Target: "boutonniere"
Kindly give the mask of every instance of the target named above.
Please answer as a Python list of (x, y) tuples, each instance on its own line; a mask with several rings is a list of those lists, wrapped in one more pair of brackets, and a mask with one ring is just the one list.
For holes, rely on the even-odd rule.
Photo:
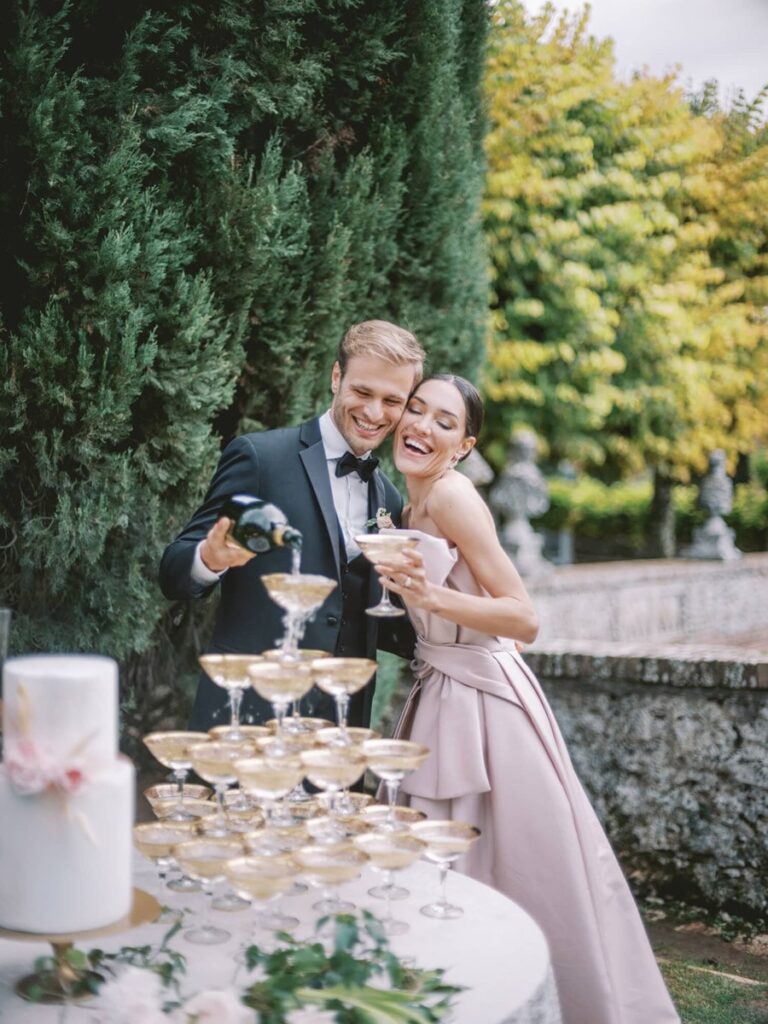
[(387, 509), (382, 507), (378, 509), (375, 516), (367, 520), (365, 525), (367, 532), (377, 532), (383, 529), (393, 529), (394, 525), (391, 514)]

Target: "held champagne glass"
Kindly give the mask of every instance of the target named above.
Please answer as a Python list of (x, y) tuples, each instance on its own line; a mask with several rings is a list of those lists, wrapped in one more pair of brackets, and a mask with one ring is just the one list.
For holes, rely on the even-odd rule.
[(251, 686), (263, 698), (271, 702), (277, 722), (276, 737), (279, 742), (286, 750), (284, 720), (290, 702), (301, 699), (313, 686), (313, 675), (309, 664), (298, 662), (274, 661), (266, 660), (262, 663), (250, 666), (249, 673)]
[(408, 898), (409, 890), (394, 884), (394, 873), (403, 871), (417, 860), (424, 852), (425, 844), (413, 835), (368, 833), (353, 837), (354, 845), (369, 857), (372, 868), (383, 873), (385, 877), (384, 883), (368, 890), (369, 894), (386, 901), (386, 912), (382, 924), (385, 935), (395, 935), (407, 932), (410, 927), (407, 922), (394, 919), (392, 911), (392, 900)]
[(404, 830), (405, 826), (397, 820), (395, 809), (399, 787), (406, 774), (418, 768), (430, 752), (428, 747), (407, 740), (393, 739), (375, 739), (365, 741), (362, 746), (363, 752), (368, 759), (370, 770), (384, 781), (387, 792), (390, 811), (388, 819), (380, 823), (381, 830), (395, 832)]
[(464, 912), (460, 906), (449, 903), (446, 897), (446, 882), (448, 867), (467, 851), (480, 836), (480, 830), (466, 823), (447, 820), (425, 820), (411, 825), (411, 833), (425, 844), (424, 857), (438, 865), (440, 894), (437, 900), (421, 908), (420, 912), (426, 916), (444, 919), (460, 917)]
[(353, 742), (347, 734), (347, 715), (351, 696), (363, 688), (369, 682), (376, 670), (378, 664), (371, 659), (353, 657), (343, 658), (328, 657), (311, 662), (311, 666), (315, 684), (318, 688), (334, 697), (336, 705), (338, 728), (336, 743), (341, 746), (349, 745)]
[(163, 731), (151, 733), (144, 737), (143, 742), (159, 762), (172, 770), (177, 782), (178, 790), (177, 806), (173, 812), (167, 816), (169, 820), (176, 821), (194, 820), (195, 815), (187, 811), (184, 805), (185, 781), (191, 767), (189, 752), (191, 746), (208, 740), (207, 733), (187, 731)]
[(232, 839), (213, 838), (192, 840), (181, 843), (174, 848), (174, 856), (184, 872), (201, 883), (206, 897), (205, 904), (206, 911), (203, 923), (184, 932), (184, 937), (192, 943), (209, 945), (224, 942), (231, 937), (231, 933), (212, 925), (209, 919), (209, 912), (214, 897), (215, 887), (225, 880), (225, 866), (228, 861), (240, 856), (243, 852), (242, 842)]
[(337, 581), (321, 575), (293, 572), (264, 574), (261, 579), (271, 599), (286, 612), (284, 619), (285, 633), (282, 648), (283, 659), (296, 660), (299, 656), (298, 645), (302, 637), (307, 623), (337, 585)]
[[(391, 565), (406, 564), (403, 554), (406, 550), (415, 548), (419, 541), (418, 533), (397, 529), (377, 533), (356, 535), (354, 539), (367, 559), (373, 563), (385, 563)], [(367, 614), (376, 617), (396, 617), (405, 615), (405, 610), (392, 604), (386, 585), (386, 581), (382, 580), (382, 596), (378, 604), (365, 610)]]

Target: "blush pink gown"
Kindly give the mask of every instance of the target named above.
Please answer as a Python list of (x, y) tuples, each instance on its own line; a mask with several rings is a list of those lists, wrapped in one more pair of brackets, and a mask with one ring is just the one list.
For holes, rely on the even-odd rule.
[[(416, 608), (410, 612), (418, 637), (414, 666), (416, 678), (395, 734), (430, 746), (431, 754), (417, 771), (406, 777), (401, 789), (408, 803), (433, 817), (460, 820), (479, 826), (483, 834), (458, 869), (511, 897), (537, 921), (548, 939), (565, 1024), (679, 1024), (680, 1019), (667, 992), (633, 898), (612, 849), (574, 771), (563, 738), (539, 684), (512, 643), (459, 626)], [(423, 533), (419, 546), (429, 579), (465, 593), (484, 594), (464, 559), (443, 540)]]

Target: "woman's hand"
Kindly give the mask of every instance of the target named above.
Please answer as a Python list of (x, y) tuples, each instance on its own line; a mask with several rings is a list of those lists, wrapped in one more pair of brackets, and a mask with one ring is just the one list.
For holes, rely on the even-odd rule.
[(421, 553), (414, 548), (406, 548), (402, 554), (402, 559), (395, 564), (382, 562), (375, 564), (374, 568), (382, 578), (381, 583), (392, 593), (398, 594), (407, 606), (430, 609), (434, 602), (434, 586), (428, 582)]

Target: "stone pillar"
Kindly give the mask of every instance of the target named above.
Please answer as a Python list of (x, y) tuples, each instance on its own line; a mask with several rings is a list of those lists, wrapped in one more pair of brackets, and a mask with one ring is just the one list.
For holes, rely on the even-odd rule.
[(502, 525), (500, 539), (521, 575), (531, 577), (551, 571), (552, 565), (542, 557), (543, 537), (533, 531), (528, 517), (542, 515), (549, 507), (548, 485), (535, 463), (536, 447), (536, 436), (530, 431), (524, 431), (515, 435), (510, 446), (510, 460), (492, 488), (490, 494), (490, 505)]
[(733, 560), (741, 558), (742, 554), (733, 541), (734, 531), (728, 527), (723, 518), (732, 508), (733, 485), (726, 473), (725, 463), (726, 459), (724, 451), (718, 449), (711, 453), (709, 459), (709, 469), (700, 486), (698, 505), (708, 513), (708, 518), (704, 525), (694, 530), (693, 543), (681, 552), (682, 557), (694, 559)]

